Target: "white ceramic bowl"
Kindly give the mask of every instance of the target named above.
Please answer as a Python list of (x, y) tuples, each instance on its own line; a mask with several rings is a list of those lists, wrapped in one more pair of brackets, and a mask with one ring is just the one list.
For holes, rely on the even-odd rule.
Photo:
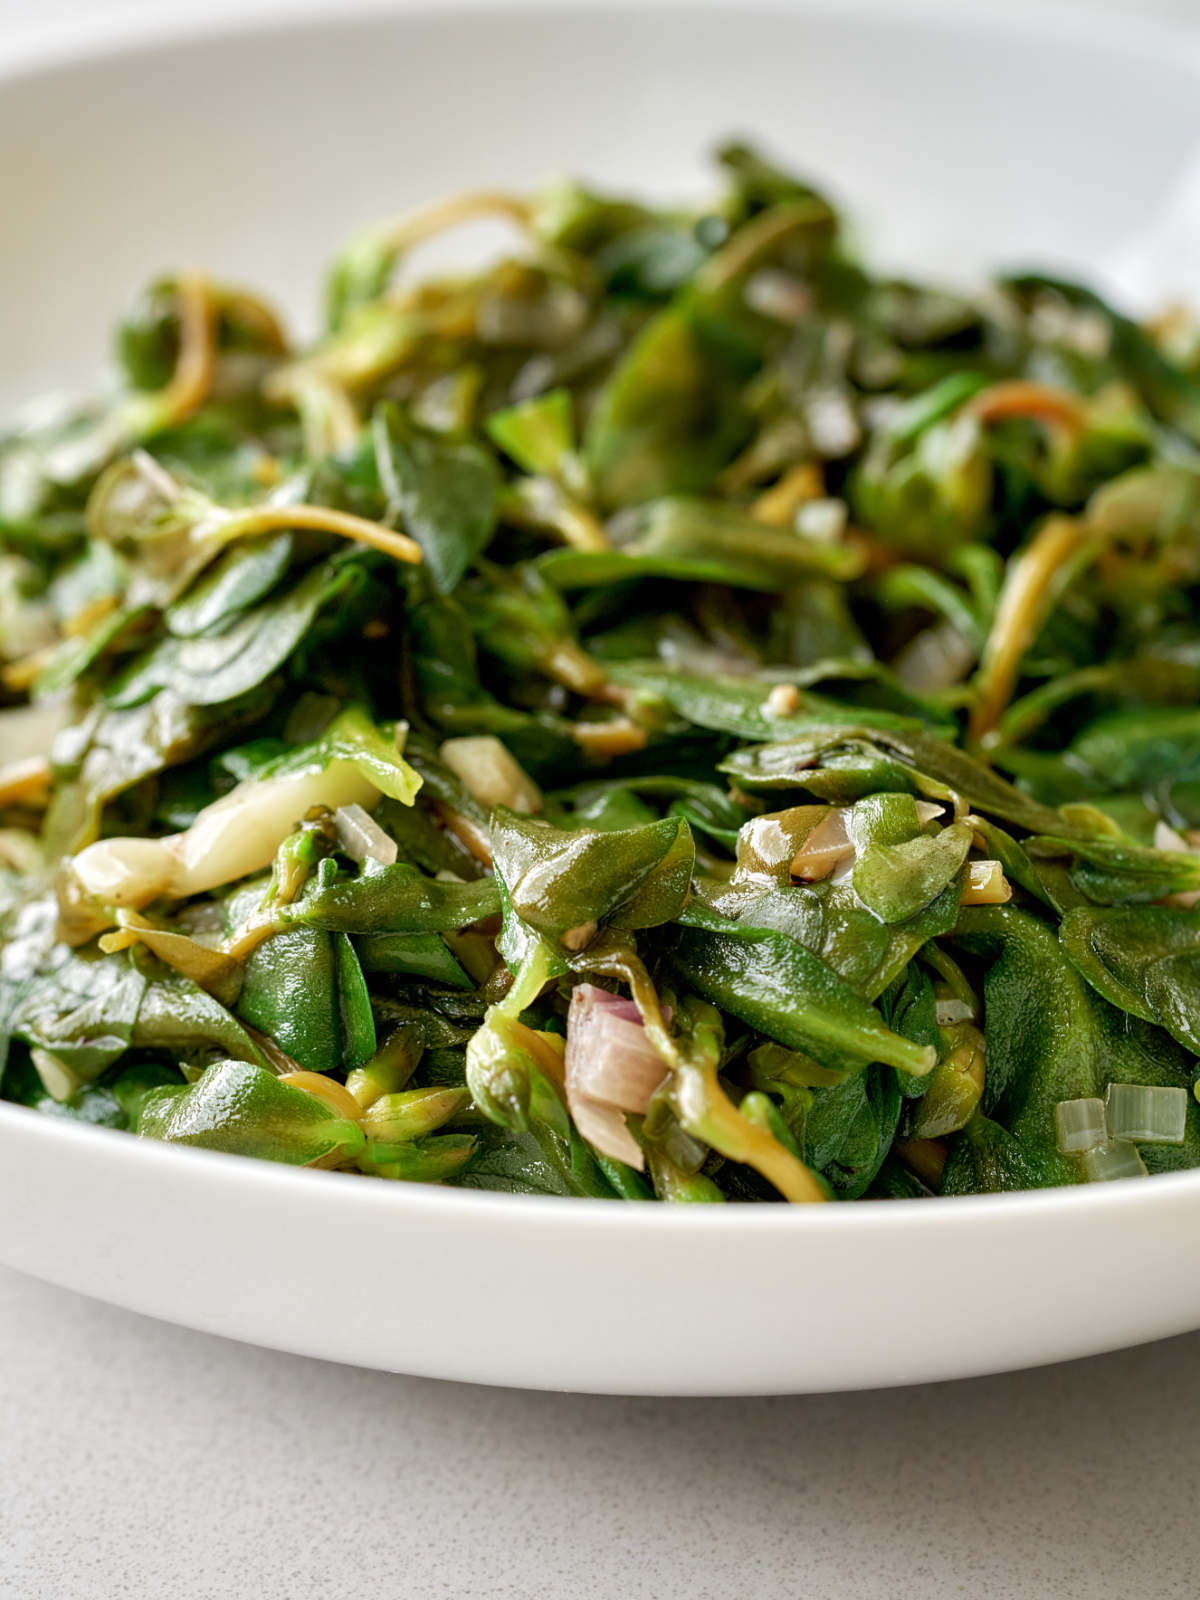
[[(728, 131), (746, 131), (811, 170), (850, 205), (885, 260), (938, 269), (1039, 261), (1145, 290), (1188, 277), (1200, 82), (1197, 50), (1177, 36), (1073, 18), (837, 5), (439, 5), (430, 0), (387, 13), (220, 31), (0, 76), (0, 403), (86, 380), (104, 353), (106, 332), (133, 289), (160, 269), (197, 262), (275, 290), (301, 314), (334, 240), (363, 220), (470, 183), (524, 185), (559, 169), (668, 194), (699, 189), (704, 148)], [(807, 1208), (676, 1208), (489, 1196), (357, 1180), (155, 1145), (0, 1105), (0, 1261), (152, 1315), (280, 1348), (411, 1373), (530, 1386), (645, 1393), (752, 1393), (858, 1387), (952, 1377), (1081, 1355), (1199, 1326), (1200, 1174), (1006, 1197)]]

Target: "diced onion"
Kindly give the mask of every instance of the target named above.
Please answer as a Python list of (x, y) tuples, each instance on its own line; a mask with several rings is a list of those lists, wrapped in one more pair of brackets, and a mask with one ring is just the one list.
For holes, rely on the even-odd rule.
[(581, 1135), (601, 1153), (643, 1170), (644, 1156), (625, 1124), (625, 1112), (644, 1114), (654, 1091), (666, 1077), (666, 1065), (647, 1037), (636, 1005), (588, 983), (575, 988), (569, 1009), (565, 1058), (565, 1078), (568, 1107)]
[(793, 684), (777, 684), (769, 692), (761, 707), (763, 715), (774, 718), (792, 715), (799, 709), (800, 700), (798, 688)]
[(30, 1057), (46, 1091), (55, 1101), (61, 1104), (69, 1100), (81, 1086), (81, 1080), (57, 1057), (48, 1050), (33, 1047), (30, 1052)]
[(493, 735), (454, 737), (442, 743), (440, 754), (444, 762), (461, 780), (473, 797), (489, 810), (501, 805), (518, 812), (529, 814), (539, 811), (542, 805), (541, 791), (500, 740)]
[(379, 825), (361, 805), (353, 803), (339, 808), (334, 812), (334, 824), (339, 843), (346, 854), (360, 863), (370, 858), (384, 865), (394, 864), (398, 857), (398, 845)]
[(1083, 1168), (1088, 1181), (1105, 1181), (1134, 1177), (1147, 1177), (1147, 1170), (1135, 1145), (1128, 1140), (1115, 1140), (1084, 1151), (1082, 1158)]
[(833, 542), (839, 539), (846, 529), (848, 518), (848, 509), (845, 501), (837, 498), (825, 497), (807, 501), (799, 507), (795, 516), (794, 525), (798, 533), (808, 538), (823, 542)]
[(944, 620), (924, 629), (913, 637), (896, 656), (894, 667), (897, 677), (904, 688), (914, 693), (928, 693), (946, 689), (962, 681), (976, 659), (976, 650), (952, 624)]
[(938, 1000), (935, 1005), (936, 1021), (939, 1027), (949, 1027), (965, 1021), (972, 1021), (975, 1016), (975, 1008), (970, 1002), (957, 997), (953, 996)]
[(1153, 840), (1154, 848), (1161, 851), (1184, 853), (1189, 853), (1191, 848), (1186, 840), (1180, 833), (1160, 819), (1155, 825)]
[(1183, 1087), (1111, 1083), (1107, 1088), (1106, 1103), (1107, 1125), (1111, 1138), (1150, 1143), (1181, 1144), (1185, 1139), (1188, 1093)]
[(848, 808), (836, 807), (815, 827), (793, 859), (790, 869), (793, 876), (812, 881), (828, 877), (839, 864), (855, 856), (855, 847), (848, 828)]
[(968, 863), (967, 879), (962, 896), (962, 904), (1004, 904), (1012, 898), (1012, 888), (1005, 876), (1000, 862), (993, 858)]
[(801, 278), (776, 268), (766, 267), (756, 271), (747, 279), (743, 298), (750, 309), (785, 324), (797, 326), (812, 312), (812, 290)]
[(1098, 1098), (1080, 1098), (1059, 1102), (1055, 1109), (1057, 1147), (1061, 1153), (1080, 1153), (1107, 1143), (1109, 1134), (1104, 1102)]
[[(1198, 854), (1196, 847), (1177, 831), (1159, 819), (1155, 827), (1153, 842), (1156, 849), (1171, 852), (1193, 854)], [(1191, 890), (1178, 892), (1165, 897), (1163, 903), (1183, 909), (1191, 909), (1200, 903), (1200, 890)]]

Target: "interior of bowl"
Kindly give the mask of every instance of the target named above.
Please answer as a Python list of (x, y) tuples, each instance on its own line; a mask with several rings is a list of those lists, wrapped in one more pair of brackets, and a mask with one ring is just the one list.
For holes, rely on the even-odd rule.
[(312, 311), (316, 278), (336, 241), (361, 222), (469, 184), (522, 187), (560, 171), (662, 194), (703, 192), (705, 151), (730, 132), (753, 136), (812, 173), (847, 204), (879, 260), (957, 275), (1002, 262), (1076, 268), (1109, 280), (1187, 192), (1198, 130), (1195, 56), (1167, 35), (1081, 20), (892, 6), (878, 15), (861, 5), (442, 5), (429, 0), (391, 12), (231, 30), (12, 75), (0, 86), (0, 212), (8, 221), (0, 268), (0, 407), (89, 378), (105, 355), (108, 328), (135, 290), (157, 273), (193, 264), (264, 287), (304, 322)]
[(52, 66), (0, 80), (0, 204), (20, 221), (0, 255), (0, 407), (85, 381), (103, 358), (108, 329), (133, 290), (156, 273), (195, 263), (263, 287), (302, 321), (311, 314), (320, 271), (337, 241), (365, 220), (465, 186), (526, 187), (559, 170), (660, 195), (702, 189), (705, 152), (725, 133), (750, 134), (829, 185), (859, 219), (871, 253), (887, 263), (957, 276), (997, 264), (1036, 263), (1111, 280), (1175, 213), (1195, 174), (1197, 62), (1156, 33), (1139, 41), (1123, 31), (925, 10), (875, 15), (864, 8), (666, 5), (644, 14), (620, 5), (409, 7), (392, 14), (231, 32)]

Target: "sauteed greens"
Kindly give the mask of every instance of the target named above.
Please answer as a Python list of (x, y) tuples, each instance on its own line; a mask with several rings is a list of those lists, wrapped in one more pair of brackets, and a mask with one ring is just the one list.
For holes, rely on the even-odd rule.
[[(0, 437), (0, 1071), (8, 1101), (149, 1138), (394, 1179), (533, 1193), (699, 1202), (917, 1197), (1065, 1184), (1200, 1165), (1200, 914), (1200, 336), (1182, 314), (1142, 327), (1072, 282), (1008, 276), (974, 297), (869, 273), (825, 197), (743, 146), (728, 146), (711, 206), (665, 210), (567, 183), (531, 196), (472, 193), (355, 237), (333, 264), (322, 336), (297, 349), (263, 300), (195, 274), (158, 282), (118, 334), (119, 385), (79, 406), (32, 415)], [(517, 251), (460, 276), (405, 276), (408, 255), (428, 238), (484, 216), (514, 232)]]

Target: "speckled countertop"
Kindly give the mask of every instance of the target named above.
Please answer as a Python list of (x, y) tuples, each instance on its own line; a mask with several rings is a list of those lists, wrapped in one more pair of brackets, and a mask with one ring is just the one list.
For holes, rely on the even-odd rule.
[(19, 1600), (433, 1600), (1006, 1600), (1192, 1600), (1200, 1590), (1196, 1484), (1200, 1477), (1200, 1334), (1080, 1363), (965, 1383), (850, 1395), (741, 1400), (627, 1400), (493, 1390), (394, 1377), (284, 1356), (169, 1327), (0, 1271), (0, 1594)]
[[(852, 1395), (716, 1401), (626, 1400), (488, 1390), (363, 1372), (254, 1349), (149, 1321), (0, 1270), (0, 1595), (29, 1600), (435, 1600), (1022, 1600), (1192, 1600), (1200, 1593), (1200, 1334), (1080, 1363), (967, 1383)], [(169, 0), (0, 0), (0, 53), (22, 53), (62, 30), (122, 33)], [(1198, 0), (1160, 0), (1141, 9), (1197, 18)], [(235, 0), (207, 0), (204, 13), (236, 10)], [(1107, 9), (1133, 9), (1134, 0), (1103, 0)]]

